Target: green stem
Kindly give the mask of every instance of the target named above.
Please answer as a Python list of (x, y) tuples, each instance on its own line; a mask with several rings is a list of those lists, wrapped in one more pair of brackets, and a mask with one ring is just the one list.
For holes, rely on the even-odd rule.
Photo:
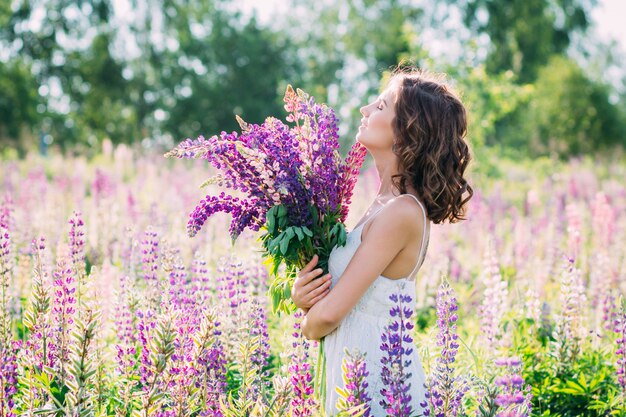
[(319, 341), (318, 357), (317, 358), (315, 375), (314, 386), (314, 392), (317, 394), (317, 398), (320, 403), (322, 408), (325, 406), (327, 393), (326, 392), (326, 359), (324, 349), (324, 338), (322, 337)]

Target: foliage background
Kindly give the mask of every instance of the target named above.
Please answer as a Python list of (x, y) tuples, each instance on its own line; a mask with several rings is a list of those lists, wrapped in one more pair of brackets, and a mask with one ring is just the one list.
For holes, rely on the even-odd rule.
[[(282, 115), (281, 97), (288, 82), (339, 109), (345, 143), (351, 142), (360, 116), (357, 109), (379, 90), (385, 72), (403, 60), (439, 72), (447, 72), (466, 99), (472, 119), (471, 138), (474, 147), (493, 147), (496, 152), (524, 156), (566, 156), (606, 149), (624, 142), (626, 127), (625, 73), (614, 69), (624, 67), (624, 50), (594, 37), (591, 16), (596, 0), (475, 0), (436, 2), (397, 0), (366, 0), (266, 3), (214, 0), (11, 0), (0, 5), (0, 146), (6, 152), (24, 152), (49, 145), (65, 150), (93, 155), (104, 140), (166, 149), (183, 138), (235, 130), (235, 113), (252, 122), (260, 122), (269, 115)], [(271, 18), (259, 20), (258, 11)]]

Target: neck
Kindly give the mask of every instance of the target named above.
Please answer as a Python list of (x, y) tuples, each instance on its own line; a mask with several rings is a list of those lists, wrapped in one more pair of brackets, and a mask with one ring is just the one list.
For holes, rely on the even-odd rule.
[(397, 159), (394, 154), (390, 153), (389, 155), (380, 155), (374, 158), (376, 167), (380, 181), (379, 189), (376, 198), (380, 200), (387, 200), (399, 195), (400, 193), (396, 186), (393, 184), (392, 177), (398, 173), (397, 163)]

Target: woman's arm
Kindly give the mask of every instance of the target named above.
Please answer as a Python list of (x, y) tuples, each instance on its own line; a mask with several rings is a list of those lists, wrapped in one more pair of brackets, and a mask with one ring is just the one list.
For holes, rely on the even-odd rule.
[(317, 266), (318, 256), (314, 255), (310, 262), (303, 268), (299, 272), (291, 289), (291, 298), (295, 305), (302, 310), (306, 314), (312, 306), (328, 294), (331, 281), (330, 273), (320, 277), (323, 271), (321, 268), (313, 269)]
[(420, 232), (421, 226), (416, 220), (416, 207), (400, 199), (390, 203), (376, 218), (371, 221), (368, 231), (340, 279), (327, 296), (312, 306), (306, 315), (302, 323), (302, 333), (306, 338), (317, 340), (333, 331), (354, 307), (372, 283), (387, 267), (406, 246), (415, 235)]

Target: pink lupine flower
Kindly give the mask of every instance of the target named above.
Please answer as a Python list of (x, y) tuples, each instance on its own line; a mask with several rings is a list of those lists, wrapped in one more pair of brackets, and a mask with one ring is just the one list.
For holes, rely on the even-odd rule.
[(297, 311), (294, 316), (296, 320), (292, 334), (292, 347), (291, 362), (288, 368), (293, 389), (293, 397), (291, 401), (291, 416), (304, 417), (312, 416), (314, 409), (317, 405), (314, 396), (314, 392), (312, 368), (309, 358), (309, 342), (302, 336), (301, 329), (301, 325), (302, 311)]
[(52, 306), (54, 349), (50, 349), (54, 352), (54, 361), (55, 369), (59, 370), (60, 377), (62, 382), (68, 377), (67, 369), (70, 351), (70, 341), (74, 326), (74, 318), (76, 311), (76, 286), (74, 277), (72, 273), (72, 268), (67, 266), (65, 261), (61, 260), (57, 265), (57, 269), (54, 273), (54, 283), (53, 288), (54, 294), (54, 298)]
[(614, 210), (609, 203), (607, 196), (603, 192), (598, 192), (595, 197), (591, 205), (592, 221), (592, 229), (594, 245), (593, 246), (600, 249), (606, 248), (610, 245), (615, 229), (615, 214)]

